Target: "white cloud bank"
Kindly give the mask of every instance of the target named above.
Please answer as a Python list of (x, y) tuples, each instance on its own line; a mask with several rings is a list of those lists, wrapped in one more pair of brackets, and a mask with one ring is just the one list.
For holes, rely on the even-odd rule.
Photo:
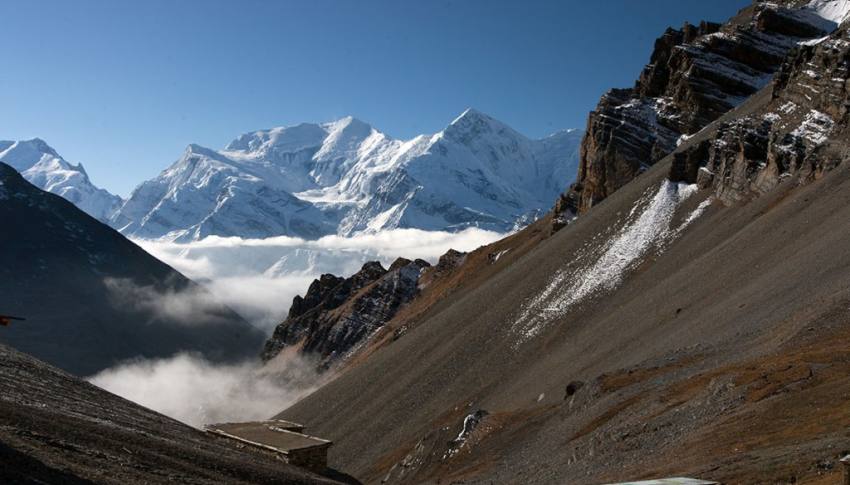
[[(145, 308), (177, 322), (209, 322), (204, 316), (213, 316), (219, 302), (228, 305), (256, 325), (270, 332), (284, 318), (294, 296), (305, 292), (311, 281), (326, 272), (349, 277), (367, 261), (379, 260), (386, 266), (398, 257), (421, 258), (434, 262), (449, 249), (468, 251), (502, 238), (503, 234), (475, 229), (454, 233), (404, 229), (351, 237), (330, 236), (314, 241), (285, 237), (251, 239), (212, 237), (189, 243), (135, 240), (148, 252), (209, 289), (214, 298), (204, 291), (159, 292), (151, 287), (140, 287), (124, 280), (106, 280), (116, 304)], [(213, 365), (196, 354), (180, 354), (168, 359), (130, 361), (92, 376), (89, 381), (113, 393), (196, 427), (216, 422), (257, 420), (270, 418), (317, 388), (330, 376), (317, 374), (314, 363), (291, 352), (284, 352), (264, 367), (259, 361), (237, 365)]]
[(234, 421), (244, 421), (268, 419), (311, 392), (321, 384), (321, 379), (315, 371), (315, 364), (296, 355), (282, 355), (265, 366), (255, 363), (232, 365), (213, 365), (196, 354), (180, 354), (168, 359), (131, 361), (104, 371), (90, 378), (90, 382), (113, 393), (190, 425), (200, 428), (206, 424)]
[[(284, 318), (294, 296), (304, 293), (312, 280), (325, 273), (346, 276), (353, 274), (367, 261), (379, 260), (386, 266), (398, 257), (425, 259), (433, 263), (449, 249), (468, 251), (500, 239), (504, 234), (472, 228), (457, 233), (403, 229), (398, 229), (351, 237), (329, 236), (311, 241), (284, 236), (261, 239), (248, 239), (211, 236), (199, 241), (183, 243), (143, 240), (134, 240), (147, 251), (192, 279), (203, 284), (223, 303), (231, 307), (257, 326), (269, 331)], [(183, 309), (170, 295), (165, 295), (169, 308)]]

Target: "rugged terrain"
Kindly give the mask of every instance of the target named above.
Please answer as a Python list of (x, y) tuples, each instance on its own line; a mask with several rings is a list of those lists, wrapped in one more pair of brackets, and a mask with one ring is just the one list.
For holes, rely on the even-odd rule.
[(574, 178), (582, 131), (567, 129), (540, 140), (531, 140), (488, 115), (468, 109), (440, 132), (403, 141), (391, 138), (364, 122), (350, 117), (324, 124), (307, 123), (244, 134), (233, 141), (223, 150), (217, 151), (191, 144), (180, 159), (154, 179), (142, 183), (113, 217), (112, 224), (128, 237), (165, 238), (182, 241), (200, 239), (210, 235), (260, 238), (283, 235), (314, 238), (330, 234), (348, 235), (397, 228), (456, 231), (470, 226), (507, 232), (545, 214), (554, 199)]
[(214, 361), (232, 360), (256, 354), (262, 345), (263, 334), (229, 309), (215, 302), (210, 294), (168, 266), (154, 258), (114, 230), (86, 214), (62, 197), (41, 190), (29, 183), (10, 166), (0, 163), (0, 220), (5, 225), (0, 235), (0, 292), (3, 301), (0, 313), (27, 317), (0, 332), (0, 341), (78, 375), (88, 375), (109, 367), (122, 360), (137, 357), (167, 357), (178, 351), (197, 351)]
[(240, 448), (113, 395), (31, 357), (0, 344), (0, 482), (7, 484), (25, 483), (74, 484), (133, 484), (137, 483), (236, 484), (313, 484), (337, 482), (288, 465), (267, 455)]
[[(799, 46), (770, 68), (778, 73), (736, 101), (725, 114), (704, 115), (706, 126), (655, 160), (648, 158), (645, 173), (595, 201), (573, 222), (552, 235), (545, 219), (505, 240), (467, 255), (463, 264), (436, 280), (421, 279), (419, 295), (402, 307), (337, 378), (282, 414), (336, 441), (330, 462), (369, 483), (600, 483), (640, 478), (688, 475), (730, 483), (834, 483), (840, 472), (836, 461), (850, 450), (848, 396), (848, 323), (850, 251), (844, 242), (850, 235), (850, 185), (848, 115), (848, 31), (844, 28)], [(825, 25), (812, 19), (815, 9), (787, 11), (781, 6), (759, 2), (718, 30), (807, 19), (795, 25)], [(811, 6), (843, 16), (842, 3), (816, 0)]]
[(338, 277), (330, 274), (323, 275), (312, 283), (304, 297), (295, 296), (286, 320), (277, 326), (271, 338), (266, 342), (262, 357), (266, 361), (275, 358), (285, 347), (296, 347), (306, 354), (318, 354), (323, 366), (327, 366), (359, 349), (372, 334), (393, 318), (400, 307), (417, 296), (421, 273), (431, 265), (423, 260), (411, 261), (400, 257), (387, 270), (378, 262), (367, 262), (362, 269), (349, 278)]
[(564, 218), (586, 211), (667, 155), (684, 139), (692, 135), (767, 85), (784, 60), (787, 53), (801, 42), (821, 37), (835, 28), (843, 13), (832, 8), (833, 1), (823, 2), (818, 0), (812, 5), (820, 10), (799, 7), (811, 3), (807, 1), (773, 2), (755, 2), (724, 25), (703, 22), (698, 26), (686, 24), (681, 30), (669, 29), (656, 41), (651, 59), (632, 88), (612, 90), (605, 94), (588, 118), (587, 133), (581, 144), (580, 165), (576, 181), (558, 205)]

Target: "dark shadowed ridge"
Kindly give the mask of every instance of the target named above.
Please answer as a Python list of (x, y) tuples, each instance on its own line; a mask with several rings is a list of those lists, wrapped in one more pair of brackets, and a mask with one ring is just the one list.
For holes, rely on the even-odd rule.
[[(112, 229), (89, 216), (61, 197), (40, 190), (27, 182), (11, 166), (0, 164), (0, 313), (24, 316), (27, 320), (2, 329), (0, 341), (78, 375), (89, 375), (134, 357), (167, 357), (179, 351), (196, 351), (213, 361), (230, 361), (257, 354), (262, 344), (263, 334), (225, 306), (215, 303), (204, 290)], [(203, 309), (191, 309), (184, 318), (158, 312), (151, 306), (141, 305), (135, 290), (146, 296), (182, 294), (192, 295), (203, 304)]]

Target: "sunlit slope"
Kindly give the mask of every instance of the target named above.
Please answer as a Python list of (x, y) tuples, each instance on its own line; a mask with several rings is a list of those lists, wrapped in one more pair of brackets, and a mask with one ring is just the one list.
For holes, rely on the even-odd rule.
[[(802, 186), (792, 176), (770, 192), (744, 205), (703, 204), (713, 191), (678, 184), (670, 191), (670, 156), (585, 215), (459, 299), (447, 299), (431, 310), (429, 319), (282, 415), (308, 424), (338, 443), (330, 460), (366, 481), (417, 482), (461, 477), (469, 483), (510, 482), (563, 483), (563, 477), (573, 477), (572, 483), (592, 483), (656, 475), (699, 475), (737, 483), (756, 483), (788, 476), (817, 476), (817, 463), (834, 459), (850, 419), (825, 404), (850, 388), (841, 375), (843, 356), (811, 353), (821, 343), (849, 338), (839, 330), (849, 297), (845, 278), (850, 265), (850, 251), (844, 242), (850, 233), (846, 167), (841, 166)], [(473, 436), (454, 453), (449, 442), (458, 436), (465, 417), (480, 409), (490, 412)], [(771, 100), (768, 89), (719, 121), (728, 121), (755, 111)], [(683, 150), (714, 135), (718, 123), (682, 146)], [(743, 418), (746, 435), (729, 431)], [(685, 445), (698, 447), (704, 453), (686, 453)], [(800, 408), (801, 397), (809, 395), (809, 407)], [(639, 228), (649, 218), (651, 230)]]

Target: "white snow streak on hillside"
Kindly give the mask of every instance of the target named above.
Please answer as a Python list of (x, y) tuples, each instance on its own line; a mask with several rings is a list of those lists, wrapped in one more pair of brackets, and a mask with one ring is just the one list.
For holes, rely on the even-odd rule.
[(665, 180), (650, 201), (648, 193), (637, 201), (627, 219), (625, 226), (602, 248), (600, 257), (588, 266), (576, 268), (594, 254), (583, 249), (564, 269), (557, 272), (545, 289), (523, 306), (520, 317), (515, 321), (514, 328), (521, 333), (523, 340), (533, 337), (550, 322), (565, 315), (574, 305), (601, 292), (613, 290), (619, 285), (626, 274), (653, 248), (660, 249), (703, 212), (709, 203), (702, 204), (675, 230), (671, 228), (671, 222), (678, 205), (697, 191), (697, 186), (670, 182)]

